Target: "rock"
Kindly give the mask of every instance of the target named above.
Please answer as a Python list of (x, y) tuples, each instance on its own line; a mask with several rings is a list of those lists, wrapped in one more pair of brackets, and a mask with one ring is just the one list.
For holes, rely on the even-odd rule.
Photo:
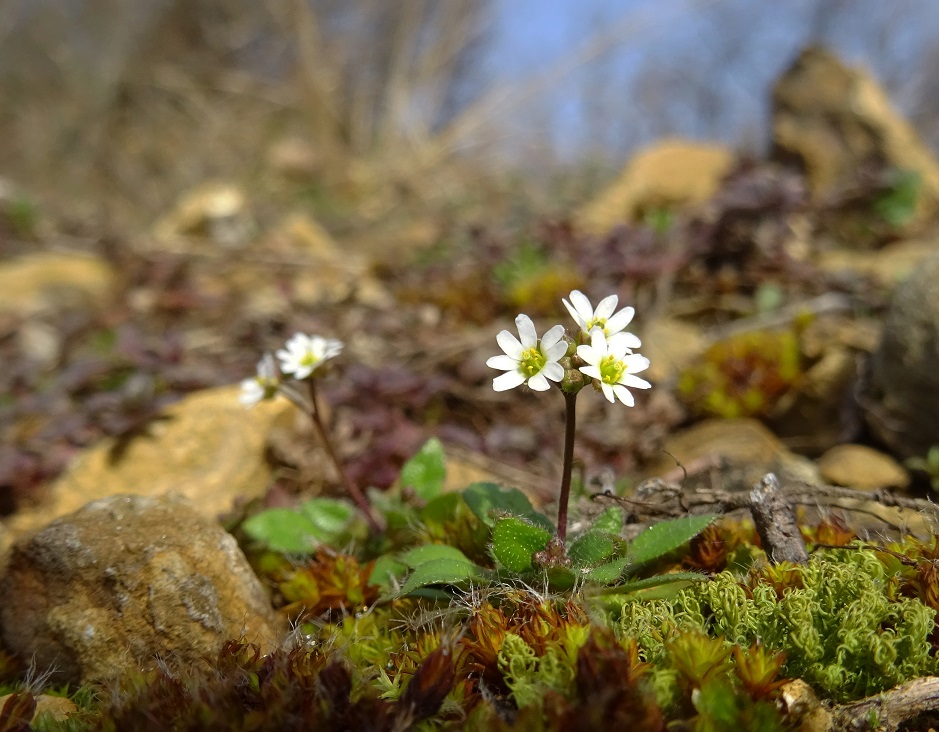
[(939, 443), (939, 417), (935, 408), (939, 401), (939, 371), (936, 366), (939, 361), (939, 251), (923, 262), (909, 279), (897, 286), (888, 308), (881, 341), (871, 359), (870, 378), (861, 404), (865, 411), (865, 418), (873, 433), (898, 455), (905, 458), (925, 455), (929, 448)]
[(207, 183), (185, 194), (171, 212), (158, 221), (154, 229), (154, 236), (162, 244), (176, 244), (183, 240), (198, 240), (207, 241), (227, 249), (239, 248), (247, 244), (252, 228), (244, 192), (234, 185), (223, 183)]
[(932, 208), (939, 195), (939, 164), (910, 125), (892, 107), (884, 91), (866, 71), (845, 66), (835, 55), (815, 47), (804, 50), (776, 84), (773, 93), (773, 122), (774, 158), (785, 163), (796, 162), (805, 170), (813, 194), (820, 198), (846, 190), (858, 182), (858, 172), (868, 164), (915, 172), (921, 177), (920, 206), (922, 214)]
[(173, 491), (187, 496), (205, 517), (214, 517), (231, 509), (236, 498), (254, 498), (263, 494), (271, 478), (271, 468), (265, 459), (265, 447), (267, 436), (279, 416), (295, 409), (286, 399), (263, 402), (251, 409), (245, 409), (238, 401), (239, 387), (231, 386), (197, 392), (167, 408), (162, 417), (151, 424), (147, 434), (134, 438), (116, 460), (117, 443), (112, 439), (102, 441), (77, 457), (50, 488), (48, 500), (34, 509), (24, 509), (4, 520), (12, 536), (36, 528), (55, 518), (76, 510), (91, 500), (122, 493), (154, 496)]
[(819, 254), (815, 264), (823, 271), (831, 274), (845, 273), (859, 275), (872, 278), (884, 286), (891, 287), (910, 276), (925, 259), (939, 250), (939, 242), (926, 240), (907, 240), (889, 244), (875, 251), (860, 251), (842, 248), (825, 251)]
[(26, 317), (48, 312), (56, 312), (67, 309), (102, 307), (111, 295), (115, 284), (115, 274), (107, 263), (94, 257), (77, 254), (43, 252), (25, 255), (0, 263), (0, 313), (13, 313)]
[(583, 207), (574, 217), (580, 227), (590, 233), (603, 234), (619, 223), (637, 220), (650, 211), (706, 201), (717, 191), (721, 181), (733, 165), (734, 153), (722, 145), (672, 139), (662, 141), (636, 154), (623, 172), (597, 199)]
[(668, 318), (660, 318), (652, 321), (644, 326), (642, 334), (643, 345), (641, 351), (650, 361), (650, 366), (644, 377), (653, 383), (660, 383), (677, 377), (681, 370), (703, 353), (707, 345), (707, 340), (701, 328), (685, 322)]
[(689, 473), (706, 474), (709, 485), (716, 472), (719, 481), (726, 484), (708, 486), (726, 489), (749, 489), (768, 472), (774, 472), (783, 482), (790, 480), (819, 483), (818, 471), (811, 461), (790, 451), (757, 419), (741, 418), (737, 419), (711, 419), (702, 421), (668, 438), (663, 449), (675, 458), (665, 456), (647, 471), (647, 477), (667, 475), (680, 482), (683, 473), (675, 464), (676, 458)]
[[(73, 701), (65, 697), (41, 694), (35, 697), (36, 706), (31, 721), (41, 721), (43, 717), (45, 722), (65, 722), (71, 714), (78, 712), (78, 707)], [(0, 696), (0, 710), (12, 694)]]
[(157, 497), (119, 495), (95, 501), (15, 543), (6, 573), (0, 582), (0, 633), (6, 646), (23, 658), (33, 658), (39, 669), (55, 669), (54, 680), (73, 682), (111, 678), (125, 671), (165, 663), (177, 669), (218, 651), (226, 640), (243, 638), (269, 649), (279, 636), (269, 600), (234, 539), (215, 522), (200, 515), (186, 498), (176, 495)]
[(909, 485), (910, 477), (906, 470), (891, 457), (864, 445), (850, 444), (842, 444), (831, 448), (818, 459), (817, 464), (822, 478), (831, 484), (857, 488), (863, 490), (875, 490), (887, 488), (905, 488)]

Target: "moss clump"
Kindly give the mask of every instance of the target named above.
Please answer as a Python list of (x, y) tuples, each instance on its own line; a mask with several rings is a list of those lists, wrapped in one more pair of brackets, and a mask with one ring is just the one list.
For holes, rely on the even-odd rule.
[(826, 557), (815, 556), (806, 567), (768, 567), (751, 573), (745, 582), (740, 582), (729, 572), (722, 572), (708, 582), (696, 584), (679, 592), (674, 598), (647, 602), (625, 601), (619, 610), (618, 633), (637, 639), (644, 660), (666, 662), (668, 643), (678, 630), (697, 631), (730, 645), (747, 646), (756, 643), (785, 654), (784, 675), (802, 678), (837, 701), (846, 701), (876, 693), (918, 677), (936, 673), (939, 667), (930, 639), (936, 612), (916, 598), (896, 597), (897, 577), (888, 574), (875, 552), (863, 550), (839, 550)]
[(802, 374), (800, 350), (797, 334), (792, 330), (779, 331), (759, 331), (732, 336), (709, 347), (696, 363), (685, 369), (680, 376), (678, 386), (679, 392), (690, 408), (700, 415), (727, 418), (768, 415), (783, 395), (797, 387)]

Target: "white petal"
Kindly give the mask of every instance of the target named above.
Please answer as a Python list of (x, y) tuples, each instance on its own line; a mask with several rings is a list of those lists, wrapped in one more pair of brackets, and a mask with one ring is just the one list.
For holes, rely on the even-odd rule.
[(609, 319), (613, 313), (618, 302), (618, 296), (614, 294), (603, 298), (598, 304), (594, 312), (594, 317), (597, 319)]
[(546, 352), (553, 346), (559, 343), (564, 333), (564, 328), (562, 325), (558, 324), (549, 329), (542, 337), (541, 342), (542, 351)]
[(579, 368), (580, 371), (590, 377), (596, 379), (601, 380), (602, 378), (601, 372), (599, 370), (595, 365), (590, 365), (588, 366), (584, 366)]
[(559, 383), (564, 377), (564, 368), (559, 364), (555, 362), (545, 364), (541, 372), (542, 375), (546, 378)]
[(602, 330), (598, 328), (594, 328), (591, 332), (591, 347), (599, 354), (601, 358), (608, 354), (608, 347), (605, 335)]
[(565, 306), (573, 319), (582, 329), (586, 327), (586, 322), (583, 318), (569, 302), (565, 299), (562, 301)]
[(524, 383), (525, 378), (518, 370), (507, 372), (497, 377), (493, 381), (493, 389), (497, 392), (499, 392), (514, 388)]
[(524, 314), (520, 314), (515, 318), (515, 323), (518, 330), (520, 339), (523, 349), (527, 350), (532, 347), (536, 346), (538, 339), (534, 324), (530, 317)]
[(566, 354), (568, 346), (566, 342), (561, 341), (553, 346), (551, 349), (545, 350), (543, 347), (542, 351), (549, 361), (557, 361)]
[(651, 388), (652, 385), (647, 381), (631, 374), (623, 374), (618, 383), (631, 387), (645, 389)]
[(624, 387), (618, 384), (611, 387), (613, 391), (623, 404), (630, 407), (634, 407), (634, 399), (630, 392)]
[(507, 330), (503, 330), (496, 337), (498, 344), (507, 355), (518, 361), (521, 357), (523, 350), (523, 346), (515, 336)]
[(628, 354), (623, 359), (629, 373), (637, 373), (645, 370), (649, 367), (650, 363), (649, 359), (639, 354)]
[(263, 389), (256, 379), (246, 379), (241, 382), (241, 392), (239, 396), (240, 403), (246, 407), (251, 407), (258, 403), (263, 399), (264, 393)]
[(531, 376), (528, 380), (528, 387), (535, 391), (546, 391), (550, 389), (550, 385), (546, 379), (543, 371)]
[(489, 358), (486, 362), (487, 366), (504, 371), (509, 371), (517, 369), (519, 364), (518, 360), (514, 359), (507, 355), (499, 355)]
[(570, 294), (571, 301), (577, 313), (583, 320), (583, 326), (594, 317), (594, 311), (589, 301), (583, 293), (578, 290), (574, 290)]
[(613, 403), (615, 402), (613, 389), (610, 385), (605, 383), (601, 381), (600, 385), (603, 393), (609, 402)]
[(622, 331), (633, 319), (635, 312), (633, 307), (629, 306), (622, 309), (607, 320), (605, 328), (608, 334), (613, 334)]
[(603, 355), (599, 353), (591, 346), (587, 345), (578, 346), (576, 353), (579, 357), (589, 364), (594, 366), (598, 365)]

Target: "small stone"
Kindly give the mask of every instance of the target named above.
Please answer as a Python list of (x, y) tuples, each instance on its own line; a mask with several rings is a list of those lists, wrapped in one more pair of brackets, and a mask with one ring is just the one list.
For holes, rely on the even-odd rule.
[(868, 446), (853, 444), (842, 444), (831, 448), (820, 457), (817, 462), (822, 478), (831, 484), (867, 490), (877, 490), (885, 488), (905, 488), (909, 485), (910, 477), (906, 470), (894, 459)]
[(618, 224), (632, 221), (653, 210), (705, 202), (716, 193), (723, 178), (734, 163), (734, 152), (722, 145), (672, 139), (659, 142), (635, 155), (620, 176), (595, 200), (586, 205), (575, 217), (581, 227), (587, 232), (601, 234)]
[(93, 308), (102, 306), (111, 295), (116, 280), (111, 266), (99, 259), (85, 255), (56, 253), (37, 253), (26, 255), (0, 263), (0, 313), (15, 313), (22, 316), (32, 316), (40, 313), (55, 312), (68, 308)]
[(82, 682), (110, 678), (129, 670), (154, 667), (159, 661), (177, 669), (219, 651), (226, 640), (243, 638), (269, 649), (280, 636), (269, 600), (234, 539), (215, 522), (198, 514), (189, 501), (178, 495), (158, 497), (119, 495), (93, 502), (15, 543), (6, 573), (0, 581), (0, 633), (6, 646), (22, 658), (34, 658), (39, 670), (54, 669), (54, 681)]

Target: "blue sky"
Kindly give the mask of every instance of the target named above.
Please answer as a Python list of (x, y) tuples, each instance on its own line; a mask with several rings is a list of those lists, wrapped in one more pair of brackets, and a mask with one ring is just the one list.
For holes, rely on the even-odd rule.
[(770, 95), (772, 83), (811, 39), (821, 39), (850, 63), (871, 68), (900, 108), (912, 114), (921, 106), (931, 68), (924, 55), (939, 48), (939, 2), (932, 0), (791, 0), (777, 3), (752, 0), (495, 0), (488, 66), (495, 76), (523, 86), (603, 32), (620, 39), (595, 61), (572, 70), (547, 91), (511, 110), (510, 120), (517, 127), (508, 137), (508, 147), (524, 154), (527, 146), (551, 147), (565, 160), (591, 151), (625, 156), (631, 148), (666, 134), (727, 141), (740, 146), (759, 149), (767, 144)]

